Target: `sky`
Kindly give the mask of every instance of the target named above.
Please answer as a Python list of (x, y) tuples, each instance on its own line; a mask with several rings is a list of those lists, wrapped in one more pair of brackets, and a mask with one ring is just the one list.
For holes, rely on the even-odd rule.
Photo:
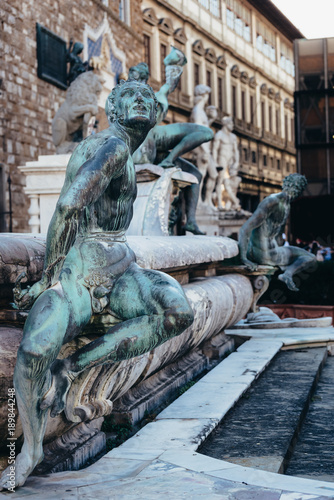
[(334, 37), (334, 0), (271, 0), (295, 26), (307, 38), (325, 38)]

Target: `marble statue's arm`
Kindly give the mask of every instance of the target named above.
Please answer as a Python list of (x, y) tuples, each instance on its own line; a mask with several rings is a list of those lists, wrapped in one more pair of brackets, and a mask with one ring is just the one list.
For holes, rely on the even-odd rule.
[(61, 193), (53, 216), (50, 223), (47, 235), (45, 262), (41, 280), (28, 289), (22, 290), (21, 294), (16, 294), (15, 301), (19, 308), (28, 308), (41, 293), (57, 281), (60, 272), (64, 261), (75, 240), (85, 208), (97, 201), (113, 178), (119, 177), (126, 163), (129, 153), (128, 147), (122, 140), (112, 137), (102, 146), (98, 149), (96, 153), (79, 168), (73, 180), (69, 185), (68, 189)]
[(239, 234), (239, 247), (240, 257), (242, 262), (249, 270), (253, 271), (257, 269), (257, 264), (251, 261), (247, 258), (247, 254), (249, 245), (250, 238), (253, 230), (259, 227), (270, 217), (270, 213), (272, 209), (276, 202), (268, 197), (263, 200), (259, 205), (256, 210), (253, 214), (244, 224), (241, 228)]

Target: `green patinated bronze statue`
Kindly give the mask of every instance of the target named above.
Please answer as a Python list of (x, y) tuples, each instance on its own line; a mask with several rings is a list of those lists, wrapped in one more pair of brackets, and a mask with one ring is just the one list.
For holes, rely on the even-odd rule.
[[(151, 350), (186, 329), (193, 322), (193, 313), (181, 287), (173, 278), (161, 272), (141, 269), (135, 262), (134, 253), (126, 243), (125, 232), (131, 221), (136, 193), (136, 177), (132, 156), (156, 122), (157, 101), (152, 89), (143, 82), (123, 82), (114, 88), (107, 100), (106, 111), (111, 124), (109, 128), (82, 141), (72, 155), (67, 168), (65, 182), (48, 231), (45, 264), (41, 280), (28, 289), (21, 290), (19, 283), (15, 290), (15, 302), (20, 309), (31, 308), (24, 328), (23, 339), (18, 351), (14, 377), (18, 406), (24, 433), (24, 445), (16, 460), (16, 486), (22, 485), (34, 468), (43, 458), (43, 441), (49, 407), (54, 417), (64, 409), (70, 384), (79, 373), (89, 368), (134, 357)], [(61, 347), (82, 332), (94, 313), (111, 314), (118, 322), (103, 335), (65, 359), (56, 359)], [(8, 469), (2, 475), (1, 488), (9, 488)]]
[(316, 259), (314, 255), (301, 248), (290, 246), (279, 246), (275, 238), (282, 233), (290, 211), (290, 203), (300, 195), (306, 187), (307, 183), (305, 176), (298, 174), (291, 174), (284, 179), (282, 192), (273, 194), (264, 199), (259, 205), (253, 214), (242, 227), (239, 234), (239, 244), (241, 261), (245, 264), (248, 269), (252, 271), (256, 270), (258, 264), (273, 266), (277, 266), (285, 272), (277, 277), (284, 282), (291, 291), (299, 291), (292, 279), (295, 274), (309, 268), (316, 266)]
[[(186, 214), (187, 220), (183, 229), (196, 234), (204, 234), (199, 228), (196, 221), (196, 210), (199, 197), (202, 174), (194, 165), (180, 156), (213, 139), (213, 131), (208, 127), (192, 123), (176, 123), (165, 125), (159, 125), (166, 117), (168, 110), (168, 95), (175, 90), (187, 59), (179, 49), (172, 48), (171, 53), (165, 58), (164, 62), (166, 69), (166, 82), (156, 94), (158, 104), (157, 125), (149, 133), (146, 139), (133, 156), (134, 162), (138, 164), (152, 163), (167, 168), (176, 166), (187, 172), (192, 174), (198, 179), (198, 183), (185, 188)], [(129, 80), (135, 79), (146, 83), (149, 77), (149, 70), (146, 63), (141, 63), (129, 69)]]

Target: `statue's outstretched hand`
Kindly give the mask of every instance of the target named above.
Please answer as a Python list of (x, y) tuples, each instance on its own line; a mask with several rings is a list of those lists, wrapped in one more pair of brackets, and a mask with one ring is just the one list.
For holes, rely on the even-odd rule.
[(28, 309), (32, 306), (34, 302), (42, 292), (46, 290), (49, 286), (49, 280), (47, 276), (43, 275), (41, 280), (37, 282), (31, 287), (27, 287), (26, 289), (22, 290), (21, 285), (21, 280), (26, 276), (25, 272), (20, 274), (15, 283), (15, 287), (13, 288), (14, 302), (14, 307), (21, 309)]
[(246, 258), (242, 260), (243, 263), (249, 271), (256, 271), (258, 267), (258, 264), (255, 263)]

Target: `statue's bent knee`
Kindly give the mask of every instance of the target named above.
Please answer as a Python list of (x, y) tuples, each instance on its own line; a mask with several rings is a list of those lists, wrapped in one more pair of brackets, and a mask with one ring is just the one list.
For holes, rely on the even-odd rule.
[(165, 312), (165, 328), (168, 329), (172, 328), (176, 331), (176, 335), (183, 332), (187, 328), (193, 323), (194, 319), (194, 313), (186, 300), (182, 306), (183, 307), (178, 307), (177, 310), (171, 309)]
[(20, 372), (24, 377), (28, 379), (32, 379), (38, 377), (45, 371), (47, 367), (53, 359), (52, 353), (49, 353), (46, 351), (39, 345), (32, 344), (31, 342), (23, 340), (18, 350), (16, 368), (19, 368)]

